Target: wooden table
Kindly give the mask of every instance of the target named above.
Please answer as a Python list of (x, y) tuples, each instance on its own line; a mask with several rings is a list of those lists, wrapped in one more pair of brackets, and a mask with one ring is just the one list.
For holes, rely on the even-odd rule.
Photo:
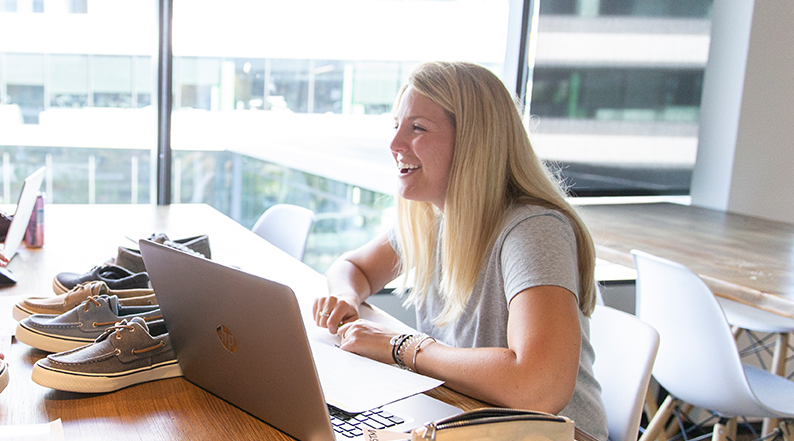
[[(126, 238), (145, 238), (154, 233), (165, 232), (173, 239), (209, 234), (213, 259), (229, 264), (237, 264), (252, 272), (284, 282), (294, 281), (296, 286), (310, 286), (322, 282), (322, 276), (209, 206), (201, 204), (161, 206), (145, 205), (48, 205), (45, 210), (45, 246), (40, 249), (22, 248), (8, 267), (21, 279), (16, 286), (0, 289), (0, 322), (12, 325), (11, 307), (19, 299), (31, 296), (52, 296), (52, 279), (57, 273), (66, 271), (82, 273), (116, 255), (117, 246), (138, 247)], [(6, 355), (10, 368), (10, 384), (0, 395), (0, 433), (5, 425), (42, 424), (61, 418), (66, 439), (80, 440), (97, 439), (107, 440), (238, 439), (287, 440), (291, 438), (252, 416), (180, 378), (176, 378), (141, 384), (107, 394), (81, 394), (52, 390), (33, 383), (30, 378), (33, 363), (48, 354), (15, 341)], [(466, 410), (481, 407), (483, 404), (441, 386), (427, 393)], [(314, 295), (296, 288), (298, 295)]]
[(716, 295), (789, 317), (794, 317), (794, 225), (759, 218), (698, 207), (669, 203), (650, 203), (646, 204), (584, 205), (578, 207), (593, 237), (599, 258), (631, 267), (635, 266), (629, 250), (636, 249), (684, 264), (701, 277)]

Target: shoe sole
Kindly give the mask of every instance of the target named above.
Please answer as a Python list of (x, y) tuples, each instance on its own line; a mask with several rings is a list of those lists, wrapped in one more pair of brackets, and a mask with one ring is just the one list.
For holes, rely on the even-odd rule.
[(58, 295), (63, 294), (69, 291), (69, 289), (68, 289), (58, 281), (57, 277), (56, 276), (53, 280), (53, 291)]
[[(17, 303), (12, 310), (12, 317), (18, 322), (34, 314), (42, 314), (59, 315), (69, 311), (68, 309), (63, 311), (53, 310), (47, 310), (43, 309), (38, 311), (28, 309)], [(157, 301), (152, 291), (152, 294), (133, 297), (119, 297), (119, 304), (126, 306), (152, 306), (157, 305)], [(118, 296), (119, 292), (115, 292), (112, 294)]]
[(27, 310), (19, 305), (15, 305), (13, 309), (12, 310), (12, 317), (18, 322), (34, 314), (34, 312)]
[(182, 376), (182, 372), (176, 360), (172, 360), (161, 364), (132, 371), (109, 374), (80, 373), (55, 369), (43, 366), (38, 361), (34, 366), (32, 373), (32, 380), (42, 386), (64, 391), (84, 393), (102, 393), (111, 392), (137, 384), (164, 379)]
[(0, 393), (5, 389), (9, 382), (9, 377), (8, 366), (4, 361), (0, 360)]
[(56, 353), (71, 350), (94, 342), (94, 338), (89, 339), (87, 338), (82, 339), (73, 337), (55, 336), (48, 334), (26, 327), (19, 323), (15, 332), (15, 336), (18, 341), (35, 348), (43, 351)]

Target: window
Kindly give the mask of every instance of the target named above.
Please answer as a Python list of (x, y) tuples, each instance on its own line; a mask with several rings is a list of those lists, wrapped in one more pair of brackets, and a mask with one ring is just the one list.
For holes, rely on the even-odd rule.
[(711, 0), (689, 2), (630, 0), (547, 0), (540, 3), (535, 65), (532, 80), (528, 119), (535, 147), (541, 157), (556, 166), (573, 193), (580, 196), (688, 194), (697, 148), (699, 114), (704, 69), (708, 55)]
[(49, 107), (80, 108), (89, 106), (89, 82), (88, 55), (50, 55), (48, 72), (50, 81)]
[(466, 59), (484, 64), (500, 73), (506, 49), (508, 0), (423, 1), (328, 1), (319, 0), (262, 2), (258, 1), (204, 2), (204, 8), (195, 7), (193, 1), (174, 1), (174, 102), (172, 118), (172, 201), (209, 203), (250, 228), (267, 207), (281, 202), (309, 207), (317, 214), (304, 259), (307, 264), (322, 272), (341, 253), (366, 242), (393, 220), (394, 163), (388, 148), (393, 131), (392, 103), (401, 85), (417, 62), (434, 59)]
[(153, 67), (151, 61), (157, 38), (156, 1), (136, 0), (121, 2), (94, 2), (90, 12), (86, 0), (27, 0), (0, 4), (5, 6), (0, 15), (0, 143), (2, 165), (2, 203), (13, 203), (18, 196), (22, 181), (28, 174), (44, 164), (48, 167), (44, 185), (48, 203), (145, 203), (152, 201), (151, 152), (156, 145), (156, 113), (152, 107)]
[[(304, 260), (320, 272), (340, 253), (365, 242), (392, 221), (395, 173), (388, 147), (393, 131), (391, 106), (397, 91), (417, 62), (435, 59), (475, 61), (501, 75), (506, 51), (511, 0), (287, 0), (264, 2), (256, 0), (174, 0), (171, 138), (172, 156), (172, 202), (207, 202), (248, 228), (273, 203), (305, 205), (318, 214)], [(558, 166), (577, 195), (632, 194), (686, 194), (697, 147), (700, 91), (708, 52), (711, 0), (677, 1), (541, 0), (527, 120), (540, 157)], [(45, 182), (50, 203), (147, 203), (155, 201), (152, 151), (157, 140), (157, 53), (157, 1), (93, 2), (82, 0), (0, 0), (0, 153), (4, 172), (3, 199), (18, 193), (18, 179), (42, 163), (51, 166)]]

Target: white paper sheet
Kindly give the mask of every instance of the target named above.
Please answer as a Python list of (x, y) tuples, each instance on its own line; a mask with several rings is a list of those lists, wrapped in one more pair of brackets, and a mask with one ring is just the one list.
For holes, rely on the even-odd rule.
[(0, 426), (0, 441), (65, 441), (61, 420), (57, 419), (49, 423), (39, 424)]
[(432, 389), (442, 384), (442, 381), (420, 375), (347, 352), (337, 347), (339, 339), (325, 330), (307, 322), (307, 330), (316, 366), (325, 397), (327, 403), (352, 413), (361, 412), (378, 407), (403, 398)]
[[(311, 317), (311, 302), (307, 299), (299, 299), (305, 325), (322, 388), (327, 403), (351, 413), (362, 412), (429, 390), (442, 385), (442, 381), (401, 369), (393, 365), (384, 364), (343, 350), (338, 347), (340, 340), (337, 336), (329, 333), (327, 329), (318, 327)], [(360, 309), (361, 318), (380, 323), (398, 332), (407, 333), (417, 332), (396, 319), (367, 305), (363, 305)]]

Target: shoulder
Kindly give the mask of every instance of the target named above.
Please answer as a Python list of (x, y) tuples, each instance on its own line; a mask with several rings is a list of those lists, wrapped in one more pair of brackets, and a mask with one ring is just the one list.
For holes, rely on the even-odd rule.
[(534, 233), (566, 234), (569, 232), (573, 235), (573, 225), (566, 215), (557, 210), (536, 205), (524, 204), (513, 204), (505, 213), (502, 231), (500, 235), (500, 240), (504, 240), (509, 235), (536, 232)]

